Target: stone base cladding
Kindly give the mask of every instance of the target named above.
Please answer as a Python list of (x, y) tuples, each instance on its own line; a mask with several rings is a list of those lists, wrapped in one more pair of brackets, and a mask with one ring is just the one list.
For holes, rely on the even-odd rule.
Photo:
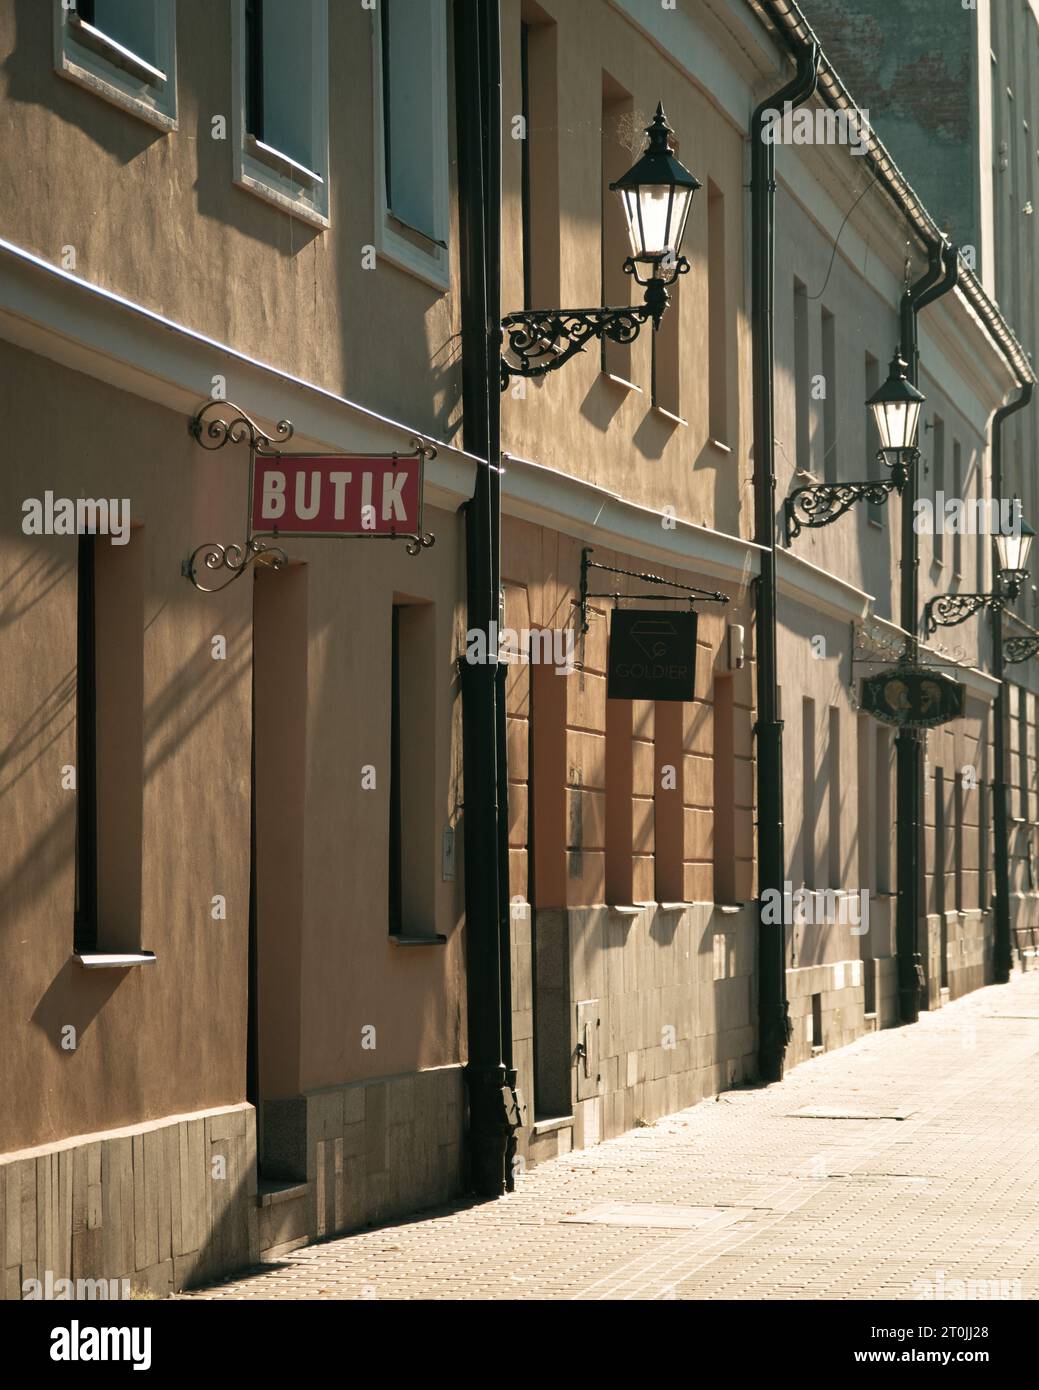
[(876, 1023), (867, 1016), (865, 1006), (866, 966), (884, 966), (884, 961), (866, 962), (859, 958), (789, 969), (785, 972), (792, 1033), (784, 1065), (791, 1067), (821, 1052), (845, 1046), (876, 1026), (883, 1027), (895, 1020), (885, 1017), (888, 1005), (885, 999), (883, 1016), (879, 989)]
[(297, 1098), (263, 1103), (263, 1169), (265, 1180), (280, 1180), (285, 1185), (284, 1200), (261, 1199), (260, 1247), (263, 1253), (344, 1232), (447, 1201), (461, 1190), (463, 1169), (463, 1072), (458, 1065), (313, 1091)]
[(29, 1279), (53, 1285), (58, 1279), (105, 1280), (114, 1292), (127, 1279), (132, 1290), (162, 1296), (198, 1282), (211, 1280), (256, 1262), (259, 1252), (256, 1189), (255, 1113), (251, 1105), (241, 1105), (169, 1118), (0, 1156), (0, 1251), (3, 1276), (0, 1297), (19, 1300)]
[(723, 910), (708, 903), (672, 908), (652, 904), (637, 910), (600, 907), (542, 910), (513, 926), (514, 1056), (528, 1110), (518, 1149), (530, 1164), (590, 1145), (682, 1109), (754, 1076), (756, 1062), (755, 1001), (756, 919), (752, 906)]
[(1011, 935), (1017, 963), (1025, 970), (1039, 969), (1039, 892), (1010, 893)]
[[(939, 1009), (942, 1004), (990, 983), (993, 977), (993, 921), (991, 913), (973, 909), (961, 912), (951, 911), (942, 915), (932, 914), (926, 918), (927, 952), (925, 966), (927, 978), (927, 1009)], [(943, 952), (945, 959), (945, 968), (943, 973)]]

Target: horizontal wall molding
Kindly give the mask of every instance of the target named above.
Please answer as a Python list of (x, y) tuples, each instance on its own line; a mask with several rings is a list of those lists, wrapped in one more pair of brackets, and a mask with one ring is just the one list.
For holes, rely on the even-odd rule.
[[(234, 385), (227, 393), (234, 403), (268, 426), (288, 417), (294, 425), (293, 449), (319, 448), (349, 452), (406, 451), (417, 427), (381, 415), (331, 391), (258, 360), (115, 293), (87, 282), (0, 238), (0, 338), (188, 417), (209, 397), (213, 376), (230, 377)], [(439, 455), (425, 466), (427, 504), (453, 509), (472, 496), (479, 459), (454, 446), (434, 438)]]
[(503, 514), (548, 527), (594, 545), (616, 549), (662, 564), (744, 586), (759, 573), (762, 548), (753, 542), (676, 518), (673, 529), (663, 525), (665, 514), (629, 501), (608, 490), (527, 460), (507, 454), (503, 456), (502, 502)]

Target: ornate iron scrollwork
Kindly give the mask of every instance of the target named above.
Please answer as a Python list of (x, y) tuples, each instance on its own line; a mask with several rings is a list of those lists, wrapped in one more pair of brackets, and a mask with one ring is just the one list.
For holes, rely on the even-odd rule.
[(1004, 639), (1004, 661), (1009, 664), (1018, 663), (1039, 655), (1039, 636), (1018, 636)]
[(577, 353), (583, 351), (587, 342), (605, 338), (622, 345), (637, 339), (642, 326), (652, 315), (652, 309), (646, 305), (623, 308), (525, 311), (508, 315), (502, 322), (503, 335), (507, 338), (507, 350), (512, 360), (503, 354), (501, 360), (501, 389), (505, 391), (512, 376), (537, 377), (559, 368)]
[[(189, 432), (199, 445), (208, 450), (220, 449), (228, 443), (248, 443), (255, 452), (275, 452), (273, 440), (246, 413), (229, 401), (214, 398), (207, 401), (189, 421)], [(277, 423), (275, 430), (278, 443), (285, 443), (293, 436), (294, 428), (290, 421), (283, 419)]]
[(830, 524), (850, 510), (853, 505), (863, 500), (879, 505), (886, 503), (890, 494), (901, 490), (895, 477), (870, 481), (812, 485), (796, 489), (784, 500), (785, 530), (788, 545), (806, 528), (817, 528)]
[[(196, 548), (189, 559), (182, 564), (182, 572), (199, 591), (205, 593), (214, 593), (226, 588), (243, 574), (250, 564), (267, 565), (276, 570), (284, 567), (288, 562), (288, 555), (278, 547), (269, 547), (264, 541), (251, 537), (243, 546), (236, 543), (226, 546), (213, 542), (206, 542)], [(227, 570), (231, 572), (229, 577), (219, 584), (207, 585), (200, 582), (197, 573), (199, 560), (207, 571)]]
[(996, 612), (1002, 612), (1010, 601), (1009, 595), (997, 593), (989, 594), (970, 593), (966, 594), (947, 594), (930, 599), (925, 606), (924, 615), (926, 632), (932, 633), (940, 626), (953, 626), (962, 623), (986, 606)]

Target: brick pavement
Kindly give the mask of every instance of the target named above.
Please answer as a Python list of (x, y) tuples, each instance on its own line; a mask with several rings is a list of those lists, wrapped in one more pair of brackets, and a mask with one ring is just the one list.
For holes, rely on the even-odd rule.
[[(185, 1296), (212, 1299), (702, 1299), (706, 1298), (835, 1299), (1008, 1296), (1034, 1299), (1039, 1288), (1039, 1109), (1035, 1101), (1039, 1048), (1039, 972), (971, 994), (911, 1027), (884, 1031), (797, 1067), (778, 1085), (732, 1092), (598, 1146), (544, 1164), (518, 1179), (516, 1192), (494, 1203), (455, 1205), (296, 1251), (262, 1270)], [(808, 1108), (903, 1118), (812, 1118), (794, 1113)]]

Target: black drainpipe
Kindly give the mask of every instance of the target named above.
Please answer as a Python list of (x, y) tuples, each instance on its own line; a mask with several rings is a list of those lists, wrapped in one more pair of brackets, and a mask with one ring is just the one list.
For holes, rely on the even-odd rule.
[[(1003, 649), (1002, 612), (991, 612), (993, 671), (1000, 684), (994, 707), (993, 757), (993, 809), (995, 889), (994, 906), (994, 978), (996, 983), (1007, 983), (1010, 977), (1012, 953), (1009, 901), (1009, 846), (1006, 768), (1006, 734), (1009, 690), (1006, 682)], [(1003, 488), (1003, 425), (1007, 418), (1030, 403), (1033, 395), (1033, 383), (1022, 384), (1018, 396), (995, 412), (992, 429), (992, 497), (1001, 500)]]
[(488, 637), (488, 661), (472, 664), (459, 658), (463, 719), (464, 841), (463, 845), (467, 958), (468, 1059), (465, 1071), (468, 1100), (469, 1178), (472, 1190), (483, 1197), (497, 1197), (506, 1189), (507, 1149), (511, 1132), (507, 1061), (509, 1000), (502, 987), (507, 975), (509, 922), (501, 907), (507, 899), (507, 883), (503, 886), (501, 782), (499, 730), (501, 681), (489, 634), (497, 621), (500, 584), (500, 416), (499, 395), (500, 309), (498, 224), (500, 217), (500, 34), (498, 4), (480, 0), (455, 0), (454, 21), (461, 281), (463, 432), (464, 447), (489, 465), (478, 468), (474, 496), (465, 504), (467, 627)]
[[(918, 729), (901, 729), (896, 738), (896, 842), (897, 876), (896, 942), (900, 1018), (903, 1023), (916, 1022), (927, 988), (918, 941), (924, 883), (923, 822), (925, 733)], [(906, 288), (900, 304), (901, 353), (907, 364), (907, 378), (915, 385), (919, 383), (918, 314), (928, 305), (953, 289), (958, 281), (958, 249), (935, 243), (929, 249), (929, 268), (915, 284)], [(914, 525), (921, 464), (912, 469), (901, 499), (901, 574), (900, 623), (907, 635), (905, 657), (911, 662), (917, 661), (919, 622), (919, 571), (918, 538)]]
[(778, 707), (774, 380), (775, 222), (775, 145), (764, 140), (765, 113), (807, 101), (817, 90), (819, 47), (813, 40), (798, 50), (796, 78), (757, 106), (751, 121), (752, 322), (753, 326), (755, 541), (763, 548), (755, 599), (757, 678), (756, 747), (758, 820), (758, 1069), (764, 1081), (782, 1080), (785, 1051), (791, 1032), (786, 991), (786, 926), (762, 924), (761, 893), (771, 888), (783, 893), (785, 866), (783, 807), (782, 727)]

